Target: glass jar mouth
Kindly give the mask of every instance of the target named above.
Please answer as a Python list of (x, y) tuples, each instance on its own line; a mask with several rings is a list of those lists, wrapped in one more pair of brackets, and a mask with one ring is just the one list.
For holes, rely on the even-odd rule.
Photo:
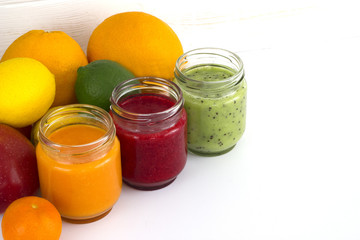
[[(85, 104), (72, 104), (60, 107), (56, 107), (45, 114), (40, 121), (39, 134), (39, 141), (43, 143), (46, 147), (50, 148), (53, 152), (65, 155), (70, 155), (74, 156), (87, 154), (88, 153), (95, 152), (99, 149), (104, 147), (107, 143), (112, 143), (116, 132), (111, 115), (101, 108), (96, 106)], [(98, 127), (105, 130), (105, 134), (96, 140), (89, 143), (76, 145), (60, 144), (49, 139), (48, 136), (55, 131), (66, 126), (75, 125), (77, 124), (83, 124)]]
[[(156, 77), (139, 77), (131, 79), (125, 81), (116, 86), (113, 91), (110, 100), (111, 104), (110, 109), (120, 117), (130, 120), (136, 121), (140, 123), (153, 123), (164, 120), (173, 116), (180, 111), (183, 106), (184, 102), (181, 89), (173, 82), (168, 80)], [(170, 98), (174, 100), (175, 104), (166, 110), (152, 113), (137, 113), (129, 111), (123, 108), (118, 104), (119, 100), (127, 97), (134, 94), (158, 94), (163, 95)]]
[[(243, 79), (245, 74), (244, 72), (243, 63), (240, 57), (236, 54), (228, 50), (220, 48), (205, 47), (207, 48), (199, 48), (192, 50), (186, 52), (177, 59), (175, 66), (175, 75), (177, 80), (181, 83), (185, 83), (191, 89), (215, 90), (222, 88), (230, 87), (237, 84)], [(184, 70), (186, 70), (195, 66), (225, 66), (235, 73), (228, 78), (217, 80), (208, 81), (198, 80), (189, 77), (184, 74)]]

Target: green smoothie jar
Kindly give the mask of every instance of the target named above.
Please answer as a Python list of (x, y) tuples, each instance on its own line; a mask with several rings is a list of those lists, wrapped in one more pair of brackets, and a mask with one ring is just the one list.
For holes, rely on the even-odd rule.
[(177, 60), (175, 68), (175, 81), (183, 91), (183, 96), (185, 100), (185, 107), (188, 118), (187, 125), (188, 149), (192, 152), (196, 154), (208, 156), (214, 156), (223, 154), (231, 150), (236, 144), (244, 133), (246, 118), (246, 103), (247, 85), (244, 76), (243, 64), (240, 58), (235, 54), (227, 50), (216, 48), (200, 48), (185, 53)]

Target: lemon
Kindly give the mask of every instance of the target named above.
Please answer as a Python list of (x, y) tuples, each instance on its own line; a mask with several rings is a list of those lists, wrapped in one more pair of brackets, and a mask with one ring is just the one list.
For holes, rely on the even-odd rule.
[(79, 103), (88, 104), (94, 105), (102, 108), (108, 111), (110, 107), (110, 99), (113, 89), (120, 83), (124, 81), (129, 79), (134, 78), (134, 74), (118, 63), (114, 61), (108, 60), (98, 60), (92, 62), (85, 66), (79, 68), (77, 78), (75, 85), (75, 91), (77, 99)]
[(55, 80), (54, 76), (43, 64), (36, 60), (29, 58), (13, 58), (0, 63), (0, 122), (18, 128), (30, 125), (42, 117), (50, 107), (54, 100), (55, 94)]

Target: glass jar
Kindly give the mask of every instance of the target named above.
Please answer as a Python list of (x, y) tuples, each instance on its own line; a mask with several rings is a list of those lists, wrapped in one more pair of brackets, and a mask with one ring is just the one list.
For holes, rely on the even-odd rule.
[(153, 77), (143, 77), (139, 78), (131, 79), (120, 84), (114, 89), (112, 94), (110, 111), (116, 127), (116, 131), (122, 147), (121, 153), (123, 181), (130, 186), (142, 190), (152, 190), (162, 188), (173, 182), (184, 167), (187, 159), (186, 130), (187, 115), (183, 107), (184, 102), (180, 88), (172, 82), (167, 80)]
[(95, 219), (105, 215), (109, 212), (120, 196), (122, 185), (120, 154), (120, 145), (116, 135), (116, 130), (111, 117), (106, 111), (96, 106), (81, 104), (76, 104), (52, 109), (41, 118), (39, 129), (39, 142), (36, 148), (41, 195), (53, 203), (63, 217), (72, 220), (82, 220)]
[(175, 81), (183, 91), (185, 102), (185, 108), (188, 115), (188, 149), (196, 154), (210, 156), (224, 154), (233, 148), (244, 133), (246, 117), (246, 103), (247, 85), (244, 76), (243, 64), (240, 58), (235, 54), (227, 50), (215, 48), (202, 48), (187, 52), (180, 56), (176, 63), (175, 70)]

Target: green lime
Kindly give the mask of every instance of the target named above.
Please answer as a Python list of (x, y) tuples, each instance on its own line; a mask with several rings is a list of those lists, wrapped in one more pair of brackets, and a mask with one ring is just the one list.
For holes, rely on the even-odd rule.
[(114, 61), (108, 60), (98, 60), (92, 62), (85, 66), (78, 68), (77, 75), (77, 79), (75, 85), (75, 91), (77, 99), (79, 103), (89, 104), (97, 106), (109, 111), (110, 105), (110, 99), (113, 89), (120, 83), (126, 80), (134, 78), (134, 74), (118, 63)]

